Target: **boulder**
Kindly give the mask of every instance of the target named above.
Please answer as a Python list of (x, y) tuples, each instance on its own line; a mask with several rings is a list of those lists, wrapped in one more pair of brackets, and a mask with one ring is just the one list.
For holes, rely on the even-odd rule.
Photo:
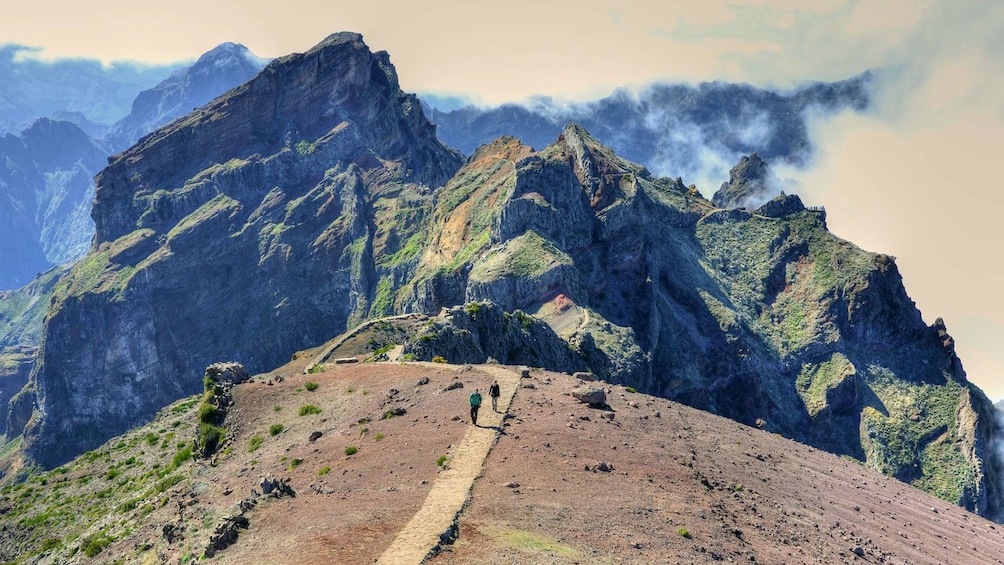
[(590, 386), (583, 386), (575, 389), (571, 392), (572, 396), (581, 402), (594, 406), (602, 406), (606, 404), (606, 396), (605, 391), (601, 388)]

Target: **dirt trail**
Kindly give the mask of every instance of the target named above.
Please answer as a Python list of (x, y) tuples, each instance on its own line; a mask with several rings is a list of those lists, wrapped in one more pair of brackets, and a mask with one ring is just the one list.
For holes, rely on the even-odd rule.
[(507, 412), (520, 380), (518, 373), (499, 367), (480, 366), (480, 370), (487, 372), (497, 379), (500, 385), (499, 412), (493, 412), (486, 388), (482, 393), (485, 398), (479, 414), (479, 425), (470, 427), (449, 461), (446, 469), (439, 474), (423, 505), (379, 558), (378, 563), (382, 565), (417, 565), (423, 562), (430, 552), (440, 542), (440, 535), (453, 527), (459, 514), (463, 508), (476, 478), (481, 474), (484, 462), (502, 430), (503, 416)]

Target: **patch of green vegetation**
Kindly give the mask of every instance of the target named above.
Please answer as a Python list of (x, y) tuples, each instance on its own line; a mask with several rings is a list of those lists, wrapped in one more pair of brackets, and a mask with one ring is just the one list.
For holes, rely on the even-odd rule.
[(353, 455), (358, 452), (358, 447), (354, 446), (349, 446), (345, 448), (345, 456), (349, 456)]
[(939, 384), (913, 383), (900, 379), (889, 369), (872, 364), (862, 371), (868, 386), (878, 400), (875, 405), (865, 407), (861, 414), (862, 437), (869, 438), (862, 442), (866, 466), (909, 482), (954, 504), (968, 502), (961, 499), (976, 492), (976, 479), (959, 446), (957, 434), (957, 416), (960, 405), (965, 399), (969, 390), (952, 379)]
[(171, 413), (178, 413), (183, 412), (187, 410), (195, 405), (200, 402), (200, 397), (196, 396), (189, 399), (179, 403), (175, 405), (171, 408)]
[(210, 455), (218, 448), (225, 436), (226, 429), (212, 424), (202, 423), (199, 426), (199, 432), (198, 436), (200, 449), (204, 457)]
[(254, 435), (249, 439), (248, 452), (253, 452), (260, 448), (261, 445), (264, 440), (263, 436)]
[(305, 384), (305, 386), (306, 390), (312, 392), (318, 389), (319, 388), (319, 384), (315, 382), (310, 381)]
[(279, 412), (282, 410), (282, 406), (278, 405), (275, 405), (274, 408), (274, 412)]
[(321, 363), (315, 363), (308, 368), (308, 374), (312, 374), (321, 373), (326, 370), (326, 366)]
[(492, 250), (487, 257), (477, 262), (473, 267), (470, 274), (471, 280), (482, 281), (496, 280), (507, 276), (522, 277), (535, 277), (559, 266), (573, 264), (572, 259), (551, 242), (529, 229), (526, 233), (505, 242), (500, 248)]
[(685, 538), (690, 539), (692, 537), (690, 533), (686, 528), (681, 527), (676, 530), (678, 534), (679, 535)]
[(580, 553), (570, 546), (557, 542), (557, 541), (535, 533), (521, 530), (511, 530), (502, 532), (500, 537), (511, 546), (521, 551), (569, 558), (578, 556)]
[(225, 194), (221, 193), (202, 205), (177, 223), (168, 233), (168, 241), (175, 238), (199, 224), (217, 216), (228, 214), (240, 208), (241, 204), (236, 200)]
[(485, 304), (481, 302), (472, 302), (464, 305), (464, 311), (473, 317), (476, 317), (479, 312), (481, 311)]
[(290, 471), (294, 470), (296, 468), (301, 464), (302, 464), (304, 460), (300, 458), (293, 458), (290, 462), (290, 463), (287, 470)]
[(323, 411), (320, 408), (313, 404), (308, 404), (300, 407), (299, 412), (299, 416), (305, 416), (310, 415), (319, 414)]
[(853, 364), (841, 353), (836, 352), (826, 361), (816, 364), (804, 364), (796, 380), (796, 390), (801, 397), (810, 416), (814, 416), (827, 405), (827, 396), (829, 392), (855, 371)]
[(440, 269), (444, 274), (451, 275), (458, 273), (462, 267), (470, 262), (478, 253), (487, 248), (490, 242), (490, 233), (487, 229), (472, 239), (471, 243), (460, 250), (452, 260)]
[(270, 426), (269, 431), (270, 435), (275, 436), (282, 432), (285, 428), (283, 424), (278, 423)]
[(86, 556), (93, 558), (102, 552), (107, 546), (111, 544), (113, 540), (109, 538), (103, 532), (98, 534), (92, 535), (87, 537), (82, 540), (80, 546)]
[(393, 313), (394, 303), (395, 298), (393, 284), (393, 278), (389, 276), (384, 276), (379, 279), (376, 286), (374, 298), (370, 310), (370, 317), (378, 317), (387, 316)]
[(431, 361), (434, 363), (440, 363), (444, 364), (448, 363), (447, 359), (445, 357), (436, 355), (438, 356), (433, 357)]
[(295, 144), (295, 150), (299, 155), (304, 156), (312, 154), (316, 149), (316, 143), (311, 142), (306, 140), (301, 140)]
[(374, 441), (381, 441), (385, 436), (382, 432), (378, 432), (374, 437)]
[(448, 461), (448, 457), (445, 455), (441, 455), (437, 460), (437, 467), (443, 467), (446, 463)]

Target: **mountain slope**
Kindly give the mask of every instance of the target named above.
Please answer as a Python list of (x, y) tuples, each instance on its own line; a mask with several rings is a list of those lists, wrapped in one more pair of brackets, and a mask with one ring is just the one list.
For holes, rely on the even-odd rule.
[[(335, 34), (308, 52), (277, 59), (250, 82), (147, 137), (122, 154), (97, 176), (95, 247), (58, 286), (45, 328), (45, 346), (34, 378), (42, 416), (28, 433), (25, 448), (34, 459), (49, 468), (150, 416), (165, 403), (200, 389), (202, 368), (224, 351), (257, 372), (275, 366), (297, 349), (322, 341), (369, 315), (373, 303), (378, 301), (377, 280), (396, 266), (375, 264), (374, 257), (393, 254), (410, 237), (408, 217), (460, 166), (461, 157), (435, 140), (433, 126), (426, 121), (414, 96), (402, 93), (386, 53), (371, 53), (356, 34)], [(386, 210), (399, 214), (400, 226), (374, 226), (372, 216)]]
[[(236, 387), (226, 420), (227, 441), (213, 460), (190, 460), (198, 408), (194, 397), (164, 409), (153, 423), (125, 434), (53, 471), (4, 489), (0, 495), (0, 560), (39, 563), (185, 563), (202, 558), (228, 516), (242, 515), (248, 522), (211, 558), (218, 563), (373, 563), (394, 540), (439, 481), (449, 476), (463, 438), (474, 432), (467, 419), (466, 395), (476, 387), (486, 388), (496, 371), (516, 368), (412, 363), (362, 363), (302, 374), (314, 352), (302, 352), (298, 361)], [(533, 370), (517, 390), (497, 443), (488, 455), (458, 523), (458, 536), (431, 563), (628, 563), (683, 562), (837, 563), (854, 561), (857, 550), (869, 562), (953, 563), (997, 561), (1004, 549), (997, 525), (843, 458), (685, 406), (604, 383), (608, 407), (591, 409), (567, 394), (580, 383), (569, 375)], [(297, 496), (262, 497), (262, 478), (283, 478)], [(299, 407), (313, 404), (320, 412), (300, 415)], [(380, 418), (395, 407), (405, 411), (400, 417)]]

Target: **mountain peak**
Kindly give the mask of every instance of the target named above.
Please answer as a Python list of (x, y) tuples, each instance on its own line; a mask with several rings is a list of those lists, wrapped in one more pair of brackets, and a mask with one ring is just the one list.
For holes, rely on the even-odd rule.
[(740, 160), (730, 171), (730, 180), (722, 184), (721, 188), (712, 197), (713, 204), (720, 208), (754, 207), (765, 200), (769, 175), (768, 164), (755, 152), (747, 156), (742, 156)]
[(193, 67), (209, 64), (217, 64), (222, 61), (241, 60), (258, 68), (264, 67), (270, 60), (266, 58), (259, 57), (242, 44), (231, 42), (225, 42), (218, 45), (209, 51), (201, 55)]

